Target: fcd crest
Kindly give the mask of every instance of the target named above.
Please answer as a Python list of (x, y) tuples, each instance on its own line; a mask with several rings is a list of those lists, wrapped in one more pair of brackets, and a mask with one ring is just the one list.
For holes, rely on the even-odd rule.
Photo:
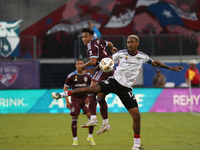
[(15, 82), (16, 79), (18, 75), (19, 68), (16, 66), (5, 66), (1, 67), (0, 65), (0, 82), (4, 85), (8, 87)]

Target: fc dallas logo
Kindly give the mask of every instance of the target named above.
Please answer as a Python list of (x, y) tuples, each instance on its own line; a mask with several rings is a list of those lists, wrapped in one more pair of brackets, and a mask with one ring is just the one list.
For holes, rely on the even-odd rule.
[(0, 82), (4, 85), (8, 87), (9, 86), (14, 83), (14, 82), (16, 79), (18, 75), (18, 70), (20, 69), (16, 66), (3, 66), (5, 67), (0, 67)]

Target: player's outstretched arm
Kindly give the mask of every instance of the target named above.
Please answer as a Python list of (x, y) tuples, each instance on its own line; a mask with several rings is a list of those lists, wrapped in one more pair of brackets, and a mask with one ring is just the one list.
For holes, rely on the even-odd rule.
[(81, 66), (84, 71), (85, 69), (85, 67), (95, 66), (97, 62), (97, 58), (90, 58), (90, 60), (84, 64), (82, 65)]
[(108, 45), (107, 45), (111, 51), (113, 49), (113, 45), (112, 42), (108, 42)]
[(117, 52), (119, 50), (115, 47), (114, 46), (112, 50), (110, 50), (112, 53), (113, 54)]
[(184, 69), (184, 68), (180, 66), (176, 66), (172, 67), (165, 64), (159, 61), (155, 60), (153, 60), (151, 64), (153, 66), (157, 67), (164, 68), (174, 71), (180, 71)]
[(117, 48), (113, 46), (112, 42), (108, 42), (108, 46), (112, 54), (116, 53), (118, 50)]

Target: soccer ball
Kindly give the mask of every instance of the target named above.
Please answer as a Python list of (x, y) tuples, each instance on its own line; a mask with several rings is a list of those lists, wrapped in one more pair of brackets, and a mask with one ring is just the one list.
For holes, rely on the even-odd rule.
[(111, 72), (114, 68), (114, 63), (112, 59), (110, 58), (104, 58), (100, 61), (99, 65), (100, 69), (104, 72)]

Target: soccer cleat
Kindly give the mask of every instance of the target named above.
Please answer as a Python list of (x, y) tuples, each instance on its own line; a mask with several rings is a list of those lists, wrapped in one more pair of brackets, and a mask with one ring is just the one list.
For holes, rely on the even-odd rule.
[(92, 137), (88, 137), (87, 140), (88, 141), (90, 142), (90, 145), (95, 145), (95, 143)]
[(81, 128), (87, 128), (91, 126), (97, 126), (98, 124), (98, 120), (97, 122), (96, 118), (90, 120), (84, 124), (81, 125)]
[(140, 147), (134, 147), (133, 145), (132, 150), (144, 150), (144, 148)]
[(111, 130), (111, 126), (107, 123), (105, 124), (103, 124), (101, 128), (101, 129), (95, 134), (100, 135), (107, 131)]
[(78, 144), (78, 141), (73, 141), (72, 145), (75, 146), (79, 145)]
[(52, 95), (53, 100), (54, 99), (58, 99), (61, 98), (61, 95), (58, 93), (53, 92)]

